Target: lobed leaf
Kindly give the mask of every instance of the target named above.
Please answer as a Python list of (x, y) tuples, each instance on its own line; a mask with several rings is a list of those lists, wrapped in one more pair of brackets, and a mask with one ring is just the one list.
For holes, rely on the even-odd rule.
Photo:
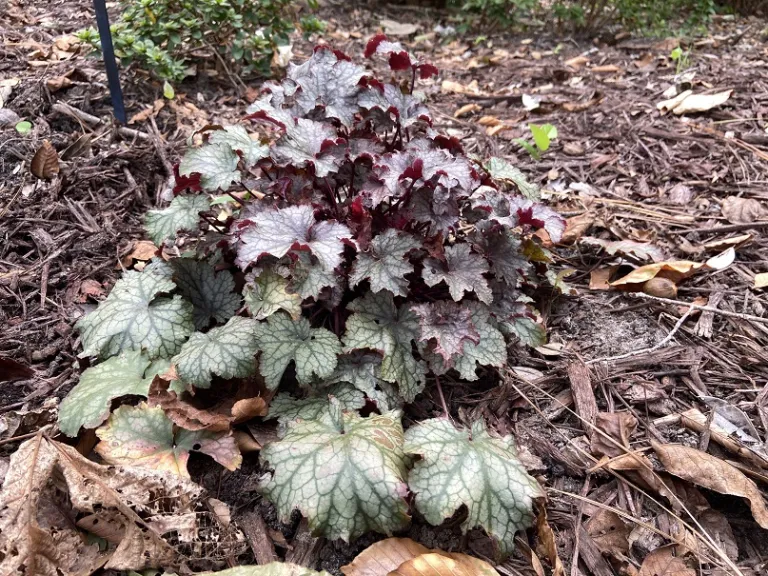
[(194, 329), (192, 304), (184, 300), (180, 296), (166, 297), (159, 295), (173, 291), (176, 287), (172, 281), (159, 272), (147, 272), (127, 271), (115, 285), (109, 296), (95, 310), (78, 321), (76, 328), (80, 331), (84, 349), (80, 356), (98, 356), (106, 358), (127, 350), (144, 350), (151, 359), (160, 357), (169, 358), (178, 351)]
[(160, 210), (149, 210), (144, 219), (144, 224), (149, 236), (156, 245), (160, 246), (167, 240), (174, 240), (179, 231), (188, 231), (197, 229), (200, 218), (198, 213), (210, 210), (210, 201), (207, 196), (201, 195), (193, 196), (176, 196), (167, 208)]
[(303, 385), (311, 384), (313, 375), (323, 379), (332, 374), (337, 364), (337, 357), (341, 352), (341, 345), (335, 334), (323, 328), (312, 328), (307, 318), (299, 318), (295, 321), (285, 314), (277, 313), (270, 316), (265, 323), (260, 323), (257, 332), (258, 345), (262, 352), (259, 365), (262, 374), (269, 389), (275, 389), (279, 386), (282, 376), (289, 364), (294, 361), (298, 382)]
[(419, 337), (419, 320), (408, 306), (396, 307), (391, 293), (386, 290), (377, 293), (369, 292), (349, 304), (347, 308), (354, 313), (347, 319), (345, 334), (343, 338), (345, 350), (370, 349), (383, 353), (381, 376), (385, 381), (397, 384), (401, 394), (407, 402), (412, 402), (416, 395), (424, 388), (426, 369), (423, 362), (416, 360), (413, 355), (411, 342)]
[(480, 343), (480, 336), (475, 327), (470, 309), (454, 302), (438, 301), (434, 303), (415, 305), (410, 308), (420, 317), (420, 328), (419, 341), (431, 343), (431, 349), (441, 357), (448, 366), (452, 365), (454, 357), (463, 353), (465, 343), (470, 342), (476, 344)]
[(408, 292), (408, 283), (404, 276), (414, 271), (413, 265), (405, 258), (408, 253), (420, 247), (421, 243), (410, 234), (392, 229), (388, 230), (372, 239), (369, 251), (359, 253), (350, 276), (350, 284), (353, 288), (366, 279), (370, 280), (371, 292), (378, 292), (382, 290), (388, 290), (396, 296), (406, 296)]
[(191, 302), (194, 308), (193, 313), (195, 328), (199, 330), (208, 327), (214, 319), (217, 323), (223, 323), (233, 316), (239, 307), (241, 299), (235, 291), (235, 283), (231, 273), (227, 271), (216, 272), (214, 267), (210, 263), (186, 258), (177, 258), (170, 262), (173, 273), (173, 279), (183, 296)]
[(290, 394), (283, 392), (274, 397), (270, 404), (267, 419), (277, 419), (283, 429), (288, 423), (298, 420), (318, 420), (330, 418), (331, 406), (330, 397), (335, 398), (343, 411), (357, 411), (365, 405), (365, 395), (350, 384), (342, 383), (327, 388), (317, 395), (299, 399), (294, 398)]
[(182, 347), (180, 352), (172, 359), (178, 374), (182, 382), (200, 388), (209, 388), (214, 374), (226, 379), (233, 378), (242, 378), (253, 375), (256, 369), (255, 356), (259, 348), (257, 338), (259, 323), (254, 319), (234, 316), (224, 326), (212, 328), (208, 333), (195, 332)]
[(406, 527), (409, 521), (405, 479), (407, 471), (405, 458), (402, 450), (403, 436), (399, 411), (362, 418), (355, 413), (344, 413), (341, 417), (343, 430), (337, 429), (331, 418), (308, 421), (302, 420), (292, 423), (282, 440), (268, 445), (261, 451), (261, 458), (275, 471), (262, 479), (261, 492), (275, 505), (282, 520), (287, 522), (296, 508), (308, 519), (313, 533), (332, 539), (341, 538), (348, 542), (371, 530), (388, 534)]
[(101, 441), (94, 449), (107, 463), (148, 468), (158, 471), (171, 472), (188, 479), (187, 462), (191, 451), (198, 451), (210, 456), (224, 467), (234, 471), (240, 466), (242, 459), (233, 437), (226, 432), (190, 431), (181, 429), (174, 434), (172, 421), (167, 418), (162, 408), (149, 406), (143, 402), (137, 406), (123, 406), (114, 411), (105, 425), (97, 429), (96, 433)]
[[(227, 146), (233, 151), (241, 152), (246, 168), (252, 167), (259, 161), (269, 156), (269, 146), (260, 143), (260, 142), (253, 140), (244, 127), (239, 125), (224, 126), (222, 130), (217, 130), (210, 133), (209, 140), (209, 144)], [(201, 173), (204, 178), (206, 173)]]
[(207, 191), (226, 190), (233, 182), (238, 183), (241, 179), (241, 173), (238, 168), (239, 157), (233, 150), (229, 143), (225, 144), (210, 144), (197, 148), (192, 148), (187, 151), (179, 166), (179, 176), (189, 176), (193, 174), (200, 174), (200, 183), (203, 189)]
[(483, 275), (489, 271), (488, 263), (480, 256), (471, 252), (471, 247), (467, 244), (456, 244), (445, 248), (445, 262), (432, 258), (425, 261), (422, 276), (428, 286), (435, 286), (441, 282), (445, 282), (454, 301), (461, 301), (465, 292), (474, 292), (481, 301), (489, 304), (493, 298), (487, 281)]
[(431, 524), (438, 525), (451, 516), (462, 506), (466, 506), (468, 516), (461, 526), (464, 532), (475, 527), (482, 527), (495, 540), (505, 557), (514, 550), (514, 532), (527, 528), (533, 521), (533, 499), (544, 497), (544, 492), (536, 481), (529, 475), (518, 459), (512, 436), (496, 437), (490, 436), (482, 420), (474, 423), (471, 430), (457, 429), (446, 419), (440, 418), (424, 421), (409, 428), (405, 436), (405, 453), (420, 456), (409, 475), (409, 486), (416, 495), (415, 506)]
[(279, 310), (284, 310), (296, 321), (302, 313), (302, 296), (288, 291), (289, 281), (270, 269), (256, 270), (253, 275), (249, 276), (248, 281), (244, 289), (244, 297), (247, 308), (253, 317), (260, 321), (267, 318)]

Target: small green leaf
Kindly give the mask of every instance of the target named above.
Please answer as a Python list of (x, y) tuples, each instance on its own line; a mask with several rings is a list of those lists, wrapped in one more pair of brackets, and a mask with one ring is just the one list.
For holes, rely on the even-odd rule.
[(297, 294), (288, 291), (289, 281), (270, 269), (255, 271), (253, 276), (249, 277), (244, 290), (245, 302), (251, 315), (260, 321), (267, 318), (279, 310), (284, 310), (296, 321), (301, 315), (302, 298)]
[(311, 383), (313, 374), (320, 378), (324, 378), (332, 374), (337, 364), (337, 357), (341, 352), (341, 345), (335, 334), (323, 328), (312, 328), (307, 318), (300, 318), (295, 321), (285, 314), (277, 313), (270, 316), (265, 323), (259, 324), (258, 337), (259, 346), (262, 351), (259, 364), (260, 370), (269, 389), (277, 388), (284, 372), (291, 361), (295, 361), (296, 374), (299, 384), (306, 385)]
[(59, 428), (65, 435), (76, 437), (80, 428), (95, 428), (108, 418), (112, 399), (130, 395), (146, 396), (153, 377), (169, 366), (166, 360), (150, 366), (150, 361), (138, 351), (127, 351), (84, 371), (78, 383), (61, 403), (59, 413)]
[(415, 501), (416, 507), (430, 524), (438, 525), (451, 516), (462, 506), (466, 506), (468, 515), (461, 528), (465, 532), (480, 525), (497, 542), (503, 555), (507, 557), (514, 549), (514, 533), (529, 526), (534, 518), (532, 508), (534, 499), (544, 497), (544, 492), (536, 481), (528, 474), (518, 459), (512, 436), (492, 437), (482, 421), (476, 422), (470, 430), (457, 430), (448, 419), (439, 418), (424, 421), (409, 428), (405, 436), (404, 452), (421, 457), (409, 474), (409, 487), (416, 495)]
[(519, 316), (500, 322), (500, 328), (506, 333), (512, 335), (517, 336), (522, 344), (532, 347), (537, 347), (546, 344), (546, 328), (535, 320), (526, 316)]
[(171, 100), (173, 100), (175, 96), (175, 91), (172, 85), (167, 81), (165, 81), (163, 87), (163, 95), (166, 99)]
[(188, 150), (179, 166), (179, 172), (181, 176), (187, 176), (198, 172), (201, 176), (201, 185), (205, 191), (214, 191), (218, 189), (226, 190), (234, 182), (241, 182), (241, 173), (238, 169), (239, 158), (229, 145), (209, 144), (201, 147)]
[(240, 305), (240, 296), (234, 292), (235, 283), (231, 273), (225, 270), (217, 273), (211, 263), (185, 258), (178, 258), (171, 261), (171, 266), (173, 270), (173, 278), (180, 291), (194, 306), (194, 320), (196, 329), (200, 330), (208, 327), (213, 319), (219, 323), (224, 323), (235, 314)]
[(106, 358), (127, 350), (145, 350), (150, 358), (168, 358), (177, 353), (194, 329), (192, 304), (177, 296), (169, 297), (160, 295), (172, 292), (177, 286), (161, 273), (149, 271), (141, 272), (130, 270), (115, 285), (108, 297), (92, 312), (77, 322), (76, 327), (81, 333), (84, 349), (80, 356), (98, 356)]
[(362, 418), (355, 413), (343, 413), (343, 433), (337, 430), (329, 417), (311, 421), (300, 420), (291, 424), (283, 440), (268, 445), (261, 451), (261, 457), (275, 473), (264, 478), (260, 491), (275, 505), (282, 520), (287, 522), (296, 508), (307, 518), (313, 533), (332, 539), (342, 538), (347, 542), (371, 530), (388, 534), (406, 527), (409, 523), (408, 506), (404, 498), (408, 488), (404, 481), (407, 472), (406, 460), (402, 451), (403, 435), (399, 411)]
[(32, 124), (28, 121), (21, 121), (16, 124), (15, 128), (17, 132), (21, 135), (25, 135), (31, 132), (32, 128)]
[(412, 352), (412, 341), (418, 339), (420, 331), (418, 317), (405, 305), (399, 308), (395, 306), (392, 294), (386, 290), (377, 293), (369, 292), (348, 305), (348, 309), (355, 313), (348, 318), (343, 339), (346, 351), (369, 349), (383, 353), (381, 376), (385, 381), (397, 384), (401, 394), (407, 402), (412, 402), (425, 385), (426, 368), (424, 363), (415, 359)]
[(235, 470), (241, 465), (242, 458), (232, 435), (227, 432), (190, 431), (181, 429), (174, 434), (172, 421), (167, 418), (162, 408), (149, 406), (143, 402), (136, 406), (122, 406), (114, 411), (105, 425), (97, 429), (96, 433), (101, 441), (94, 449), (107, 463), (147, 468), (157, 471), (166, 471), (188, 478), (187, 463), (190, 451), (198, 451), (210, 456), (220, 464), (230, 470)]
[(534, 146), (524, 139), (519, 138), (514, 140), (514, 142), (521, 146), (534, 160), (539, 160), (541, 156), (539, 150)]
[(558, 133), (556, 127), (550, 124), (538, 125), (534, 124), (530, 124), (529, 127), (537, 147), (541, 152), (545, 152), (549, 149), (551, 141), (557, 138)]
[(160, 210), (150, 210), (146, 215), (144, 221), (145, 227), (149, 236), (156, 245), (160, 246), (168, 239), (173, 240), (180, 230), (188, 231), (197, 229), (200, 218), (199, 213), (210, 210), (210, 201), (206, 195), (196, 195), (194, 196), (176, 196), (167, 208)]
[(206, 333), (195, 332), (182, 347), (180, 353), (172, 359), (177, 369), (181, 381), (199, 388), (209, 388), (214, 374), (226, 379), (238, 377), (242, 378), (252, 375), (256, 368), (255, 356), (258, 350), (257, 336), (259, 323), (255, 320), (234, 315), (224, 326), (213, 328)]

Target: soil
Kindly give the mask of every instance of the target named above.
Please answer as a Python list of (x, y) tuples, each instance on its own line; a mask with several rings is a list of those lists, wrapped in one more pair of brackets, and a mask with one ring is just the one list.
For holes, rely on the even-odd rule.
[[(328, 5), (318, 15), (329, 23), (323, 40), (356, 56), (384, 17), (421, 26), (417, 34), (402, 38), (415, 53), (440, 67), (441, 79), (424, 85), (437, 128), (460, 137), (468, 153), (506, 157), (544, 189), (546, 200), (574, 222), (584, 218), (590, 225), (566, 246), (552, 247), (557, 268), (575, 270), (566, 280), (578, 294), (559, 295), (544, 289), (538, 300), (550, 333), (550, 349), (516, 350), (506, 383), (491, 375), (474, 387), (448, 380), (444, 385), (453, 416), (461, 421), (483, 416), (498, 432), (515, 434), (527, 467), (551, 492), (546, 508), (558, 552), (569, 572), (576, 554), (582, 574), (631, 573), (657, 543), (642, 525), (656, 522), (662, 509), (620, 476), (591, 470), (588, 435), (568, 367), (584, 361), (589, 364), (595, 405), (602, 414), (628, 410), (639, 420), (630, 447), (651, 454), (649, 439), (698, 446), (729, 460), (737, 459), (704, 434), (686, 428), (675, 414), (694, 408), (710, 413), (700, 396), (717, 396), (743, 411), (766, 440), (768, 420), (766, 399), (768, 329), (761, 320), (768, 309), (765, 292), (754, 288), (754, 275), (768, 270), (765, 215), (737, 222), (723, 210), (727, 198), (768, 200), (768, 64), (761, 34), (766, 23), (752, 17), (717, 18), (704, 37), (683, 40), (690, 55), (689, 69), (680, 71), (668, 56), (677, 41), (612, 34), (580, 38), (546, 32), (496, 33), (486, 38), (440, 36), (434, 26), (452, 24), (447, 12), (410, 6), (379, 6), (376, 10)], [(84, 55), (82, 46), (57, 47), (56, 40), (94, 22), (91, 2), (12, 2), (0, 14), (0, 79), (19, 79), (1, 107), (34, 124), (30, 134), (20, 135), (11, 123), (0, 128), (0, 355), (34, 369), (34, 378), (0, 383), (0, 414), (38, 407), (48, 396), (63, 397), (84, 369), (74, 322), (107, 294), (142, 236), (141, 215), (167, 200), (173, 165), (194, 131), (208, 124), (232, 122), (241, 117), (259, 81), (245, 94), (211, 69), (177, 88), (175, 101), (163, 102), (161, 85), (130, 69), (122, 75), (129, 117), (160, 103), (161, 109), (121, 131), (109, 118), (111, 109), (105, 75), (98, 60)], [(610, 265), (647, 264), (628, 254), (610, 254), (582, 241), (584, 235), (602, 240), (651, 242), (670, 259), (702, 261), (733, 245), (736, 262), (724, 271), (703, 271), (679, 283), (678, 300), (715, 305), (729, 315), (694, 312), (677, 327), (686, 307), (611, 291), (590, 290), (590, 277)], [(256, 454), (247, 454), (242, 469), (229, 473), (202, 457), (190, 460), (192, 477), (231, 507), (235, 520), (254, 508), (262, 513), (279, 556), (289, 556), (300, 526), (298, 515), (284, 525), (256, 490), (260, 470)], [(741, 499), (705, 492), (709, 505), (727, 518), (738, 546), (737, 563), (744, 574), (764, 573), (768, 542)], [(578, 529), (596, 512), (568, 492), (626, 511), (634, 549), (627, 555), (606, 554), (601, 562), (585, 552), (595, 535)], [(430, 547), (467, 551), (492, 560), (490, 542), (479, 530), (461, 536), (461, 514), (439, 527), (430, 527), (417, 517), (407, 535)], [(666, 90), (675, 85), (701, 92), (733, 91), (726, 104), (704, 113), (679, 117), (656, 109)], [(334, 573), (379, 536), (369, 535), (352, 544), (321, 542), (306, 562)], [(529, 137), (528, 123), (552, 123), (560, 134), (540, 161), (534, 161), (514, 140)], [(46, 139), (60, 153), (61, 174), (47, 181), (30, 174), (30, 160)], [(408, 410), (406, 421), (441, 414), (441, 406), (430, 389)], [(521, 549), (498, 570), (503, 574), (532, 573), (530, 555)], [(764, 490), (767, 470), (741, 460), (740, 464)], [(309, 55), (313, 42), (296, 36), (294, 50), (296, 61)], [(538, 99), (538, 108), (526, 109), (522, 96)], [(98, 125), (77, 117), (77, 111), (99, 118)], [(456, 111), (470, 104), (477, 110), (457, 118)], [(533, 545), (538, 537), (532, 530), (520, 540)], [(2, 440), (6, 456), (19, 444)], [(234, 564), (254, 562), (248, 550)], [(493, 123), (506, 127), (493, 134)]]

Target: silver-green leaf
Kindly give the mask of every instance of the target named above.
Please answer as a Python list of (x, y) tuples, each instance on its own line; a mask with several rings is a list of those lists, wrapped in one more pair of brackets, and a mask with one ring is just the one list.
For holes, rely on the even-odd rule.
[(218, 189), (227, 190), (233, 182), (240, 182), (242, 174), (238, 169), (239, 158), (229, 145), (215, 144), (210, 144), (197, 148), (189, 149), (180, 163), (179, 172), (180, 176), (188, 176), (194, 173), (199, 173), (202, 188), (207, 191), (214, 191)]
[(410, 428), (406, 433), (404, 451), (421, 457), (409, 474), (409, 487), (416, 495), (415, 506), (430, 524), (438, 525), (451, 516), (462, 506), (467, 506), (468, 516), (461, 526), (464, 531), (480, 526), (498, 543), (503, 556), (509, 555), (513, 550), (515, 532), (528, 527), (533, 519), (533, 500), (544, 496), (544, 492), (535, 479), (528, 474), (518, 459), (512, 436), (496, 437), (490, 435), (482, 421), (473, 424), (471, 432), (465, 429), (456, 429), (448, 419), (440, 418), (424, 421)]
[(408, 292), (408, 283), (404, 276), (415, 269), (405, 256), (422, 244), (412, 235), (393, 229), (389, 229), (372, 239), (368, 251), (359, 253), (350, 277), (350, 285), (353, 287), (368, 278), (372, 292), (378, 292), (382, 290), (389, 290), (396, 296), (405, 296)]
[(261, 491), (276, 507), (281, 518), (286, 522), (296, 508), (307, 518), (313, 533), (332, 539), (340, 538), (349, 541), (369, 531), (389, 533), (406, 528), (409, 522), (405, 477), (407, 472), (406, 460), (402, 451), (403, 435), (399, 411), (362, 418), (354, 412), (342, 414), (343, 432), (337, 429), (330, 417), (311, 421), (300, 420), (290, 424), (283, 440), (268, 445), (262, 450), (261, 457), (275, 473), (263, 477)]
[(257, 334), (259, 323), (253, 319), (234, 316), (223, 326), (213, 328), (206, 333), (195, 332), (182, 347), (180, 353), (172, 359), (182, 382), (201, 388), (209, 388), (214, 374), (226, 379), (247, 377), (255, 373), (256, 367), (255, 356), (258, 350)]
[(253, 317), (259, 320), (265, 319), (281, 309), (288, 313), (295, 321), (301, 314), (302, 297), (288, 290), (289, 280), (270, 269), (258, 270), (247, 278), (247, 283), (244, 290), (244, 299), (249, 311)]
[(145, 228), (149, 236), (156, 245), (161, 245), (167, 240), (174, 240), (178, 231), (188, 231), (197, 229), (200, 218), (199, 213), (210, 210), (210, 199), (204, 195), (191, 195), (175, 197), (167, 208), (160, 210), (150, 210), (146, 215), (144, 220)]
[(407, 402), (412, 402), (417, 394), (423, 389), (425, 382), (426, 368), (423, 362), (416, 360), (413, 355), (411, 342), (418, 338), (420, 331), (418, 317), (405, 305), (399, 308), (395, 306), (392, 294), (386, 290), (376, 293), (370, 292), (348, 305), (348, 309), (355, 313), (348, 318), (343, 339), (347, 351), (359, 349), (371, 349), (382, 353), (381, 377), (386, 381), (397, 384), (401, 394)]
[(253, 167), (258, 161), (269, 156), (269, 146), (260, 143), (252, 139), (244, 127), (240, 125), (225, 126), (222, 130), (217, 130), (210, 133), (209, 140), (211, 144), (229, 146), (232, 150), (241, 152), (246, 167)]
[(124, 396), (133, 395), (146, 397), (153, 377), (169, 366), (167, 361), (152, 363), (139, 351), (126, 351), (84, 371), (78, 383), (61, 402), (58, 419), (60, 430), (65, 434), (73, 437), (77, 435), (81, 427), (95, 428), (108, 418), (112, 400)]
[(316, 395), (298, 399), (285, 392), (278, 394), (270, 403), (267, 419), (277, 418), (278, 422), (282, 427), (295, 420), (316, 420), (326, 417), (330, 410), (330, 397), (336, 398), (343, 410), (349, 411), (358, 410), (365, 405), (365, 395), (348, 383), (342, 383), (324, 389)]
[(323, 328), (313, 328), (305, 317), (294, 321), (284, 313), (275, 313), (259, 326), (258, 335), (259, 346), (262, 351), (259, 366), (268, 388), (273, 389), (277, 388), (284, 372), (291, 361), (295, 361), (296, 374), (299, 383), (303, 385), (310, 384), (314, 375), (322, 379), (332, 374), (337, 364), (337, 357), (341, 352), (341, 345), (335, 334)]
[(125, 350), (144, 350), (150, 358), (168, 358), (177, 353), (194, 329), (192, 304), (177, 296), (169, 297), (160, 295), (173, 291), (176, 287), (171, 280), (158, 273), (148, 272), (127, 271), (115, 285), (108, 297), (92, 312), (80, 320), (76, 325), (81, 334), (84, 349), (80, 356), (98, 356), (105, 358), (116, 355)]
[(186, 258), (178, 258), (171, 261), (171, 265), (173, 269), (173, 278), (180, 291), (194, 306), (193, 316), (196, 329), (200, 330), (208, 327), (213, 319), (219, 323), (223, 323), (233, 316), (240, 305), (240, 296), (234, 292), (235, 283), (231, 273), (227, 271), (216, 272), (214, 268), (210, 263)]

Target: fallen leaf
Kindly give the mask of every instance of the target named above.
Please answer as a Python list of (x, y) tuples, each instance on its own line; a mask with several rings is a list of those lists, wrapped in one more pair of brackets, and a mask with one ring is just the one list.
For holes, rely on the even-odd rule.
[(561, 238), (560, 244), (566, 245), (571, 244), (578, 240), (590, 229), (594, 222), (594, 216), (588, 212), (583, 213), (583, 214), (566, 219), (566, 228)]
[(610, 241), (592, 237), (585, 237), (580, 240), (584, 244), (601, 247), (610, 255), (616, 255), (618, 254), (631, 257), (643, 261), (650, 260), (654, 262), (662, 262), (666, 257), (666, 253), (660, 248), (649, 243), (638, 242), (629, 240)]
[(610, 290), (611, 288), (610, 278), (614, 275), (619, 268), (619, 266), (616, 265), (594, 269), (590, 273), (590, 277), (589, 288), (592, 290)]
[(441, 91), (444, 93), (469, 94), (474, 95), (479, 95), (480, 93), (478, 82), (477, 80), (473, 80), (466, 86), (454, 81), (448, 80), (444, 80), (441, 84)]
[(129, 119), (128, 124), (133, 124), (139, 122), (143, 122), (147, 120), (151, 117), (155, 116), (164, 108), (165, 104), (165, 100), (161, 99), (157, 99), (152, 105), (139, 112), (134, 115)]
[(32, 378), (35, 374), (34, 370), (25, 365), (20, 363), (13, 359), (0, 356), (0, 382), (8, 382), (21, 379), (27, 379)]
[(596, 66), (590, 69), (594, 73), (606, 74), (613, 73), (617, 73), (622, 71), (621, 67), (614, 65), (602, 65), (600, 66)]
[(458, 553), (446, 553), (438, 552), (420, 555), (403, 563), (396, 569), (390, 572), (387, 576), (498, 576), (498, 572), (486, 562), (470, 556)]
[(768, 273), (760, 273), (755, 275), (754, 282), (754, 288), (759, 289), (763, 288), (768, 287)]
[(639, 572), (639, 576), (696, 576), (696, 572), (685, 564), (682, 559), (673, 556), (671, 547), (666, 547), (651, 552), (644, 560)]
[(640, 267), (634, 270), (625, 276), (615, 281), (611, 282), (611, 286), (625, 289), (638, 291), (647, 281), (660, 275), (670, 280), (675, 284), (699, 271), (716, 270), (724, 269), (732, 263), (735, 257), (735, 251), (732, 247), (724, 252), (702, 263), (681, 260), (660, 262)]
[(524, 108), (528, 111), (534, 111), (540, 107), (540, 99), (536, 97), (526, 94), (522, 94), (522, 103)]
[(564, 62), (565, 65), (577, 70), (581, 68), (589, 62), (589, 58), (583, 55), (579, 55)]
[(488, 127), (486, 130), (486, 134), (489, 136), (493, 136), (503, 131), (510, 129), (511, 127), (502, 123), (497, 125)]
[(732, 196), (723, 199), (721, 210), (724, 217), (730, 222), (736, 224), (747, 224), (762, 220), (766, 217), (766, 211), (760, 202), (755, 199)]
[(632, 529), (624, 523), (619, 515), (610, 510), (604, 509), (599, 509), (585, 524), (585, 529), (603, 554), (609, 554), (615, 557), (622, 555), (626, 555), (629, 549), (629, 543), (628, 539)]
[[(597, 414), (595, 426), (605, 434), (616, 442), (611, 442), (601, 434), (597, 433), (592, 434), (591, 439), (591, 449), (593, 454), (597, 456), (605, 456), (614, 457), (628, 452), (630, 446), (629, 441), (638, 424), (637, 420), (630, 412), (602, 412)], [(616, 443), (624, 447), (623, 451)]]
[(342, 573), (346, 576), (384, 576), (396, 569), (405, 562), (421, 555), (431, 553), (430, 549), (408, 538), (388, 538), (371, 545), (361, 553), (348, 565), (341, 567)]
[(483, 108), (477, 104), (470, 103), (461, 107), (454, 112), (454, 118), (460, 118), (481, 110)]
[(688, 205), (693, 200), (694, 194), (693, 190), (688, 186), (681, 183), (678, 183), (670, 189), (667, 193), (670, 202), (677, 205)]
[(577, 157), (579, 156), (583, 156), (585, 152), (584, 148), (580, 144), (572, 142), (566, 142), (563, 147), (563, 151), (566, 155), (571, 156)]
[[(649, 280), (642, 285), (642, 292), (643, 292), (649, 295), (661, 298), (676, 298), (678, 292), (676, 283), (667, 278), (657, 277)], [(685, 312), (681, 312), (682, 315)]]
[(46, 85), (50, 92), (54, 93), (58, 91), (72, 86), (73, 84), (72, 80), (66, 75), (63, 75), (55, 77), (46, 80)]
[(687, 97), (672, 110), (673, 114), (680, 115), (690, 113), (704, 112), (721, 105), (727, 101), (731, 97), (732, 90), (728, 90), (720, 93), (707, 95), (701, 94), (693, 94)]
[(751, 242), (754, 237), (751, 233), (745, 234), (730, 238), (719, 239), (703, 244), (703, 248), (707, 251), (714, 252), (720, 252), (732, 246), (735, 249), (739, 248)]
[(131, 260), (148, 261), (155, 257), (158, 252), (158, 248), (152, 241), (146, 240), (140, 240), (135, 243), (132, 252), (128, 255)]
[(682, 103), (685, 99), (693, 94), (693, 90), (686, 90), (666, 100), (659, 102), (656, 106), (659, 111), (663, 114), (673, 110)]
[(58, 155), (55, 149), (48, 140), (44, 141), (31, 160), (30, 169), (33, 175), (38, 178), (48, 180), (60, 172)]
[(493, 127), (499, 125), (503, 123), (501, 120), (494, 116), (483, 116), (476, 122), (483, 126)]
[(389, 19), (380, 19), (380, 24), (385, 34), (389, 36), (395, 36), (395, 37), (412, 35), (418, 31), (420, 27), (418, 24), (408, 23), (402, 23)]
[(726, 517), (718, 511), (713, 509), (703, 511), (697, 519), (704, 531), (712, 537), (719, 548), (722, 549), (731, 560), (736, 561), (739, 555), (739, 551), (733, 531)]
[(768, 529), (768, 508), (757, 485), (740, 471), (731, 465), (705, 452), (686, 446), (674, 444), (661, 444), (651, 439), (652, 447), (668, 472), (702, 487), (724, 494), (742, 497), (749, 501), (753, 516), (758, 524), (762, 527)]
[(565, 570), (557, 551), (557, 544), (554, 533), (547, 519), (546, 509), (542, 508), (537, 516), (537, 531), (538, 541), (536, 549), (538, 555), (545, 557), (550, 563), (552, 576), (565, 576)]

